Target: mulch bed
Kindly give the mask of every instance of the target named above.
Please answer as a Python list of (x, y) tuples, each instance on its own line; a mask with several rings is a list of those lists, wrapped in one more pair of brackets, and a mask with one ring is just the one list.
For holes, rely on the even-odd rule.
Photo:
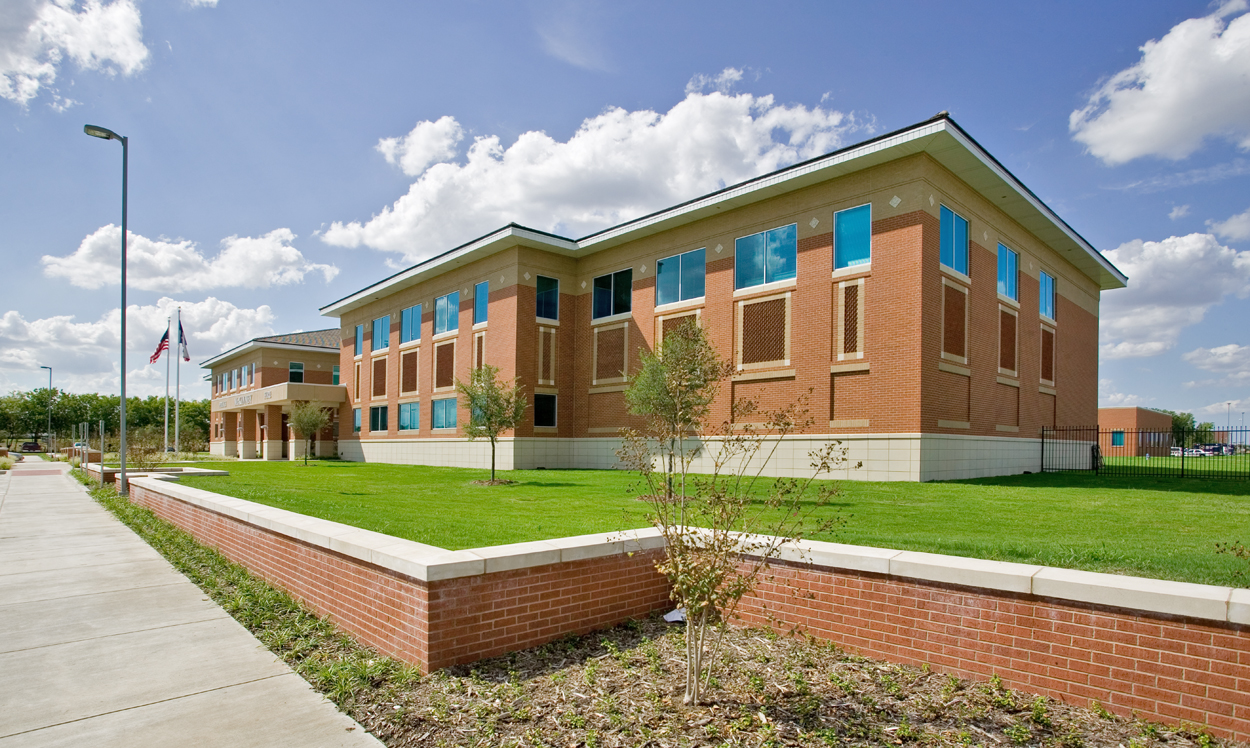
[(1155, 748), (1244, 744), (1214, 740), (1196, 727), (1172, 728), (1115, 717), (1096, 705), (1082, 708), (1004, 688), (997, 680), (978, 682), (847, 655), (831, 645), (754, 630), (734, 630), (728, 635), (704, 705), (683, 708), (684, 629), (655, 618), (426, 676), (405, 690), (362, 691), (344, 709), (389, 746), (722, 746), (788, 746), (897, 745), (1078, 748)]

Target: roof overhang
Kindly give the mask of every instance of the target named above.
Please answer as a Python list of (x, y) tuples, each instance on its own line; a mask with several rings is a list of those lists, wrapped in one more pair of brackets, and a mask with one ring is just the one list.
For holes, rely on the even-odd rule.
[(273, 349), (306, 352), (336, 353), (339, 349), (319, 346), (304, 345), (285, 343), (278, 343), (252, 340), (202, 362), (199, 366), (203, 368), (208, 368), (240, 355), (262, 349)]
[(321, 308), (322, 315), (336, 317), (452, 269), (515, 245), (529, 246), (575, 257), (583, 256), (740, 207), (923, 152), (970, 185), (973, 189), (1056, 251), (1105, 290), (1124, 287), (1129, 279), (945, 114), (933, 119), (736, 185), (575, 240), (553, 235), (513, 224), (409, 268), (349, 296)]

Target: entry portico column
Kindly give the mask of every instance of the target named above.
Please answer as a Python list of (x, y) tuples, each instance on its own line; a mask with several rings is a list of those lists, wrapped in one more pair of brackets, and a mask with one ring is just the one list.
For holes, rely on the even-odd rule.
[(242, 429), (241, 441), (238, 446), (239, 457), (243, 459), (255, 459), (257, 450), (257, 426), (256, 411), (251, 409), (245, 409), (239, 412)]
[(227, 457), (238, 457), (237, 446), (238, 413), (233, 411), (226, 411), (221, 413), (223, 422), (223, 455)]
[(278, 405), (266, 405), (264, 409), (265, 419), (265, 432), (264, 455), (266, 460), (283, 460), (282, 425), (282, 408)]

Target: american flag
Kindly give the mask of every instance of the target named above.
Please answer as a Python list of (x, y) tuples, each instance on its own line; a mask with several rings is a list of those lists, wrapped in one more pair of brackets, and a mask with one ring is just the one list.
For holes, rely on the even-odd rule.
[(189, 354), (188, 343), (181, 322), (179, 323), (179, 348), (184, 361), (190, 362), (191, 358)]
[(154, 354), (150, 358), (150, 363), (156, 363), (164, 352), (166, 352), (169, 348), (169, 331), (168, 328), (162, 337)]

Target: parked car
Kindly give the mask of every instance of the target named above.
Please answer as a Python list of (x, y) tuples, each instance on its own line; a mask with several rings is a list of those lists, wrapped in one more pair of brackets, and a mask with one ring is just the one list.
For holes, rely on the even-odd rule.
[(43, 447), (37, 442), (30, 441), (22, 443), (21, 450), (23, 452), (41, 452)]
[(1195, 448), (1191, 448), (1184, 451), (1184, 457), (1204, 457), (1209, 456), (1207, 452), (1201, 449)]

